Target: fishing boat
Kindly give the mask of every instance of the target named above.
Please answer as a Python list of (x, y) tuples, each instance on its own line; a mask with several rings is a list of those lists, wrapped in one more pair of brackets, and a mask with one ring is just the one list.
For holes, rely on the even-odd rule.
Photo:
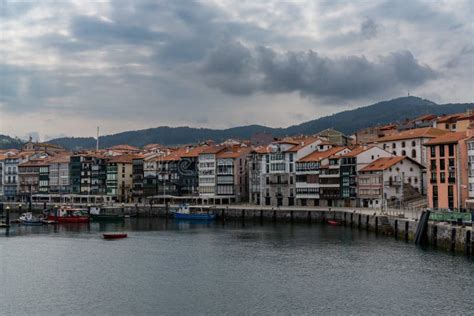
[(181, 204), (178, 209), (177, 209), (171, 212), (174, 214), (174, 219), (187, 220), (208, 220), (206, 221), (215, 220), (216, 216), (213, 212), (209, 212), (209, 210), (205, 211), (201, 210), (197, 212), (191, 212), (189, 205), (185, 204)]
[(67, 223), (88, 223), (89, 221), (89, 217), (86, 213), (85, 210), (76, 208), (61, 208), (57, 210), (57, 214), (53, 211), (48, 214), (48, 216), (47, 220), (52, 221), (58, 221), (56, 222), (60, 224)]
[(103, 236), (104, 239), (119, 239), (126, 238), (129, 236), (125, 233), (104, 233)]
[(107, 214), (103, 213), (101, 208), (97, 207), (95, 207), (90, 209), (90, 219), (95, 222), (117, 222), (124, 221), (125, 216), (124, 215), (114, 214)]
[(42, 219), (34, 217), (32, 213), (31, 212), (27, 212), (22, 214), (21, 215), (18, 220), (18, 221), (21, 225), (30, 226), (38, 226), (43, 225)]
[(327, 223), (334, 226), (338, 226), (342, 224), (341, 223), (337, 221), (333, 220), (328, 220)]

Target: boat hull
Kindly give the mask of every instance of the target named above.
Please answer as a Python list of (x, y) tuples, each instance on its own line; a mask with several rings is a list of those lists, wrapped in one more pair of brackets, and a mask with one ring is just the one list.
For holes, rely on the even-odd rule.
[(190, 214), (174, 213), (174, 217), (175, 219), (186, 220), (206, 220), (208, 221), (217, 219), (215, 214)]
[(92, 215), (91, 213), (91, 220), (95, 222), (117, 222), (124, 221), (124, 218), (126, 218), (122, 215), (118, 215), (106, 214), (108, 215), (103, 214), (97, 215)]
[(67, 223), (88, 223), (89, 221), (89, 217), (87, 216), (79, 216), (61, 217), (57, 217), (57, 219), (54, 217), (56, 216), (50, 216), (49, 215), (48, 220), (56, 221), (55, 220), (60, 224)]
[(41, 221), (30, 221), (25, 220), (18, 222), (22, 225), (27, 226), (39, 226), (43, 225), (43, 222)]
[(108, 240), (114, 239), (118, 239), (127, 238), (128, 236), (127, 234), (123, 233), (104, 233), (103, 236), (104, 239), (110, 239)]

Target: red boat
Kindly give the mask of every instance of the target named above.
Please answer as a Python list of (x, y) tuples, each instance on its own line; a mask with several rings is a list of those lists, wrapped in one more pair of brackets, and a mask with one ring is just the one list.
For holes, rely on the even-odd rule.
[(51, 221), (58, 221), (56, 222), (60, 224), (63, 223), (88, 223), (89, 221), (89, 216), (85, 214), (85, 211), (81, 209), (71, 208), (65, 208), (61, 209), (57, 209), (57, 217), (54, 213), (54, 211), (49, 213), (47, 219)]
[(126, 238), (129, 236), (125, 233), (104, 233), (103, 236), (104, 239), (117, 239)]
[(331, 225), (337, 226), (341, 225), (341, 223), (337, 221), (333, 220), (328, 220), (327, 223)]

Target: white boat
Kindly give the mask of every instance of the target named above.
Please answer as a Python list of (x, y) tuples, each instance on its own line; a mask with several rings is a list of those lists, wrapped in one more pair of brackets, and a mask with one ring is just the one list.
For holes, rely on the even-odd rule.
[(18, 220), (20, 224), (30, 226), (38, 226), (43, 224), (42, 219), (34, 217), (32, 213), (30, 213), (32, 212), (22, 213)]

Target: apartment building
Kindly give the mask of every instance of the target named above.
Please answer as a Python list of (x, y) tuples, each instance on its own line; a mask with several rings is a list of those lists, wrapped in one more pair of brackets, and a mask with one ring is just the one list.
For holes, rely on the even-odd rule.
[(376, 146), (369, 146), (365, 145), (354, 148), (348, 153), (340, 156), (339, 162), (340, 166), (340, 188), (341, 198), (344, 202), (344, 206), (351, 207), (359, 206), (357, 195), (357, 176), (359, 171), (374, 161), (382, 157), (390, 157), (392, 154)]
[(225, 203), (248, 201), (248, 168), (247, 170), (248, 156), (252, 148), (238, 146), (234, 146), (218, 153), (216, 157), (216, 196)]
[(19, 180), (18, 195), (19, 199), (23, 201), (29, 201), (30, 196), (39, 193), (39, 173), (40, 167), (44, 167), (44, 162), (40, 160), (29, 160), (18, 165), (18, 182)]
[(422, 186), (421, 179), (424, 166), (411, 158), (403, 156), (395, 156), (391, 157), (383, 157), (376, 160), (360, 170), (357, 180), (357, 195), (360, 200), (361, 207), (380, 208), (394, 207), (402, 205), (404, 200), (404, 195), (410, 188), (421, 193)]
[(137, 202), (142, 202), (142, 197), (144, 194), (143, 188), (144, 178), (144, 155), (137, 155), (132, 161), (132, 181), (133, 185), (132, 192), (132, 198)]
[(18, 180), (18, 166), (20, 159), (20, 155), (7, 155), (4, 161), (4, 170), (3, 172), (4, 176), (3, 187), (4, 199), (8, 201), (12, 201), (16, 200), (19, 183)]
[[(303, 206), (318, 206), (322, 205), (321, 198), (321, 182), (325, 190), (324, 203), (325, 205), (332, 204), (333, 197), (331, 195), (333, 189), (339, 190), (339, 165), (337, 165), (337, 175), (332, 174), (336, 169), (334, 163), (338, 155), (343, 155), (349, 153), (350, 149), (346, 147), (334, 147), (321, 151), (315, 151), (297, 160), (295, 173), (296, 177), (296, 182), (295, 186), (296, 190), (296, 196), (297, 204)], [(329, 161), (330, 157), (334, 157), (331, 168), (329, 168)], [(321, 181), (320, 177), (322, 172), (324, 168), (324, 180)]]
[(55, 195), (63, 195), (71, 193), (70, 190), (70, 170), (69, 170), (71, 155), (68, 153), (62, 153), (54, 156), (49, 159), (49, 193)]
[(107, 159), (99, 153), (85, 153), (83, 154), (76, 154), (71, 156), (70, 163), (70, 171), (71, 191), (73, 194), (90, 195), (106, 195)]
[(269, 153), (267, 146), (260, 146), (255, 148), (249, 153), (248, 158), (248, 171), (249, 193), (249, 202), (252, 204), (261, 205), (262, 192), (262, 188), (261, 184), (262, 180), (262, 168), (265, 167), (264, 161), (265, 159), (265, 155)]
[(133, 181), (133, 162), (134, 156), (130, 155), (121, 155), (110, 159), (107, 164), (107, 195), (111, 197), (112, 201), (119, 202), (130, 202), (132, 197)]
[[(468, 187), (468, 200), (466, 200), (466, 208), (470, 210), (474, 210), (474, 137), (469, 135), (473, 134), (472, 133), (472, 129), (467, 132), (468, 137), (465, 141), (467, 152), (467, 165)], [(462, 168), (461, 172), (464, 170)]]
[(307, 137), (302, 136), (298, 137), (288, 138), (274, 142), (268, 146), (268, 152), (264, 156), (261, 167), (261, 197), (260, 199), (261, 205), (284, 206), (291, 206), (296, 204), (296, 170), (295, 165), (297, 161), (315, 151), (322, 151), (326, 150), (332, 146), (328, 141), (320, 137)]
[(430, 174), (430, 179), (428, 189), (428, 204), (430, 208), (437, 209), (449, 209), (451, 210), (465, 208), (469, 190), (468, 175), (470, 167), (468, 161), (468, 153), (469, 151), (466, 145), (470, 142), (463, 141), (467, 138), (466, 132), (454, 132), (433, 139), (426, 144), (429, 154), (429, 162), (428, 167)]
[(216, 193), (216, 175), (217, 155), (221, 152), (225, 151), (227, 148), (220, 146), (211, 146), (203, 150), (199, 155), (198, 161), (199, 179), (199, 196), (208, 198), (215, 197)]
[(179, 178), (179, 190), (181, 195), (186, 196), (199, 196), (199, 171), (198, 173), (199, 155), (209, 146), (197, 146), (193, 148), (186, 147), (185, 152), (180, 155), (179, 168), (178, 167)]

